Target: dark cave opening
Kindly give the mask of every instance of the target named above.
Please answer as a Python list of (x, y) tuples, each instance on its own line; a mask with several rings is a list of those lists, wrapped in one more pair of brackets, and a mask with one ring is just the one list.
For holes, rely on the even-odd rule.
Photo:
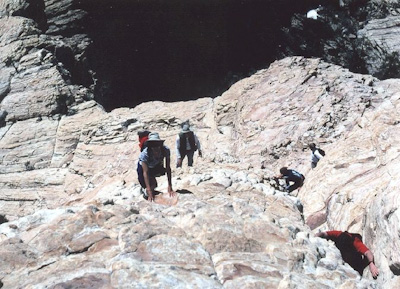
[(95, 73), (95, 97), (108, 111), (118, 107), (132, 107), (142, 102), (151, 100), (172, 101), (189, 100), (207, 96), (214, 97), (227, 90), (234, 82), (253, 73), (258, 69), (265, 68), (273, 61), (277, 59), (277, 51), (282, 41), (281, 27), (288, 23), (294, 12), (305, 10), (305, 4), (294, 0), (278, 1), (252, 0), (247, 1), (227, 0), (175, 0), (171, 1), (155, 0), (137, 1), (114, 0), (89, 0), (78, 3), (76, 8), (83, 9), (89, 13), (84, 22), (85, 31), (93, 42), (87, 53), (88, 65)]

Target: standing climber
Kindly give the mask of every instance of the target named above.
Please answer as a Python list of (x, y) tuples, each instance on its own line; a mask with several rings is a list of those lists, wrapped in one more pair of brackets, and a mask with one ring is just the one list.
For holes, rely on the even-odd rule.
[[(282, 167), (280, 170), (280, 175), (276, 178), (280, 179), (282, 178), (285, 180), (286, 186), (285, 188), (288, 193), (290, 193), (295, 190), (303, 186), (304, 181), (305, 177), (300, 173), (292, 169), (288, 169), (287, 167)], [(293, 184), (290, 183), (292, 182)]]
[[(148, 138), (144, 144), (143, 149), (139, 157), (137, 170), (139, 182), (143, 189), (144, 196), (150, 201), (154, 201), (155, 189), (158, 186), (156, 178), (157, 177), (167, 174), (168, 184), (168, 191), (170, 198), (176, 195), (172, 188), (172, 180), (170, 164), (170, 149), (164, 145), (164, 140), (161, 140), (158, 133), (153, 132), (148, 135)], [(165, 168), (164, 165), (164, 158), (165, 160)]]
[(311, 150), (311, 166), (313, 170), (317, 165), (317, 164), (320, 160), (321, 159), (325, 156), (325, 154), (324, 150), (321, 149), (316, 147), (315, 143), (312, 143), (308, 145)]
[(199, 140), (198, 139), (194, 132), (190, 130), (189, 122), (185, 122), (182, 126), (182, 131), (178, 135), (176, 141), (177, 166), (178, 167), (182, 166), (183, 159), (187, 156), (188, 162), (189, 167), (193, 166), (193, 160), (194, 152), (198, 149), (199, 156), (202, 157), (202, 153)]
[(369, 266), (370, 271), (374, 279), (379, 275), (379, 271), (374, 262), (374, 258), (373, 254), (369, 249), (362, 241), (362, 235), (353, 233), (338, 231), (327, 231), (325, 232), (320, 232), (316, 234), (316, 237), (320, 237), (335, 242), (335, 245), (339, 250), (344, 261), (347, 263), (362, 276), (364, 271), (365, 267)]

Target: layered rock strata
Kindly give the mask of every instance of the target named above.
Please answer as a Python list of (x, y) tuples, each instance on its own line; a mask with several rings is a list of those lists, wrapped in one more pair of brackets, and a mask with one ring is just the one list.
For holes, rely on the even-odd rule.
[[(398, 231), (397, 189), (399, 79), (380, 81), (371, 76), (351, 73), (347, 70), (320, 60), (300, 57), (285, 58), (235, 84), (220, 97), (173, 103), (149, 102), (133, 108), (121, 108), (108, 113), (95, 102), (89, 88), (72, 83), (69, 71), (57, 58), (56, 53), (45, 47), (49, 43), (33, 21), (10, 13), (18, 10), (15, 2), (0, 1), (0, 7), (6, 7), (0, 19), (0, 49), (6, 60), (1, 64), (0, 191), (0, 285), (5, 288), (65, 288), (70, 287), (125, 288), (399, 288)], [(149, 203), (141, 197), (135, 171), (138, 156), (137, 131), (143, 129), (158, 131), (172, 151), (181, 121), (190, 120), (203, 146), (204, 157), (195, 159), (195, 168), (173, 169), (173, 184), (178, 193), (177, 205)], [(341, 260), (339, 252), (332, 243), (312, 236), (316, 231), (326, 229), (350, 230), (361, 233), (366, 244), (374, 253), (376, 263), (382, 274), (374, 281), (366, 270), (363, 278)], [(300, 191), (289, 195), (271, 186), (272, 178), (284, 164), (305, 174), (306, 180)], [(307, 143), (317, 142), (327, 153), (315, 169), (311, 171)], [(160, 178), (160, 190), (166, 190), (165, 178)]]

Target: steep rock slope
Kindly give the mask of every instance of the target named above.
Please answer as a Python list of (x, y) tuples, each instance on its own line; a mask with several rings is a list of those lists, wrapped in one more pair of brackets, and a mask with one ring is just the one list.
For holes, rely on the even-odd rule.
[[(397, 261), (394, 256), (378, 245), (385, 241), (397, 246), (392, 234), (397, 226), (395, 198), (385, 201), (393, 207), (383, 209), (376, 196), (353, 201), (358, 210), (350, 210), (354, 217), (349, 216), (347, 207), (337, 206), (316, 224), (332, 229), (352, 229), (362, 233), (368, 245), (374, 250), (382, 275), (378, 281), (358, 280), (357, 274), (346, 265), (342, 266), (337, 250), (325, 241), (314, 238), (302, 215), (309, 221), (319, 212), (330, 195), (324, 196), (328, 184), (342, 185), (341, 192), (354, 190), (354, 185), (337, 172), (341, 167), (347, 179), (357, 179), (358, 171), (352, 168), (352, 158), (362, 159), (362, 168), (373, 174), (377, 158), (363, 155), (370, 149), (357, 133), (368, 124), (373, 130), (380, 114), (386, 123), (396, 126), (396, 113), (385, 113), (395, 101), (396, 80), (380, 82), (367, 75), (357, 75), (315, 59), (296, 57), (276, 62), (268, 69), (238, 83), (220, 97), (189, 102), (169, 103), (155, 102), (145, 103), (133, 109), (119, 109), (107, 114), (91, 100), (67, 108), (75, 114), (22, 120), (3, 126), (1, 144), (3, 157), (2, 170), (2, 208), (9, 221), (1, 225), (4, 264), (2, 282), (11, 288), (34, 286), (49, 287), (88, 284), (102, 288), (121, 288), (125, 286), (159, 288), (166, 286), (202, 288), (228, 288), (262, 286), (272, 288), (289, 288), (295, 284), (301, 288), (364, 288), (396, 284)], [(180, 192), (178, 204), (173, 207), (148, 203), (139, 196), (135, 167), (138, 152), (136, 137), (137, 130), (145, 128), (159, 132), (172, 149), (181, 120), (190, 119), (203, 144), (204, 159), (197, 158), (195, 169), (174, 170), (174, 187)], [(281, 165), (289, 165), (305, 173), (306, 183), (296, 199), (270, 187), (270, 179)], [(315, 170), (309, 171), (308, 153), (304, 147), (313, 139), (322, 144), (327, 154)], [(358, 191), (374, 189), (374, 193), (385, 199), (387, 189), (379, 189), (380, 175), (358, 184)], [(373, 140), (377, 146), (391, 143), (396, 136), (388, 133)], [(347, 153), (350, 147), (355, 147), (348, 162), (336, 153)], [(385, 161), (395, 166), (396, 152), (395, 148)], [(28, 273), (32, 277), (28, 280), (20, 277)], [(375, 221), (384, 220), (390, 218), (391, 223)], [(381, 130), (379, 122), (374, 130)]]
[[(131, 109), (123, 108), (107, 113), (95, 102), (88, 88), (71, 84), (67, 68), (57, 60), (56, 52), (44, 48), (48, 40), (29, 19), (2, 15), (0, 49), (6, 60), (1, 64), (0, 191), (1, 286), (5, 288), (55, 288), (76, 287), (119, 288), (397, 288), (399, 281), (398, 240), (397, 158), (398, 96), (399, 80), (380, 81), (370, 76), (351, 73), (347, 70), (320, 60), (297, 57), (283, 59), (237, 83), (219, 97), (172, 103), (148, 102)], [(181, 121), (190, 120), (203, 145), (204, 158), (196, 158), (194, 169), (173, 169), (173, 184), (179, 195), (177, 205), (159, 204), (148, 203), (140, 196), (135, 169), (138, 153), (136, 132), (140, 129), (158, 131), (172, 149)], [(331, 243), (312, 237), (317, 229), (346, 229), (362, 233), (367, 244), (374, 252), (381, 275), (375, 282), (366, 271), (362, 280), (349, 266), (342, 263), (339, 253)], [(305, 173), (306, 184), (295, 197), (272, 188), (271, 179), (284, 164)], [(310, 170), (307, 145), (311, 140), (319, 143), (328, 153), (315, 170)], [(165, 182), (160, 181), (160, 189), (165, 191)]]

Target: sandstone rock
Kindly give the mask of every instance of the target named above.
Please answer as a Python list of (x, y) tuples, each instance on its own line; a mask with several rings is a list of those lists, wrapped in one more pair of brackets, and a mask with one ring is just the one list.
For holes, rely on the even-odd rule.
[[(391, 94), (386, 84), (376, 88), (382, 93), (374, 95), (367, 76), (353, 75), (334, 66), (329, 66), (320, 61), (295, 58), (283, 60), (232, 87), (226, 94), (215, 100), (205, 99), (190, 103), (190, 109), (208, 108), (201, 116), (192, 118), (188, 110), (188, 103), (147, 103), (132, 109), (118, 109), (108, 114), (93, 102), (83, 102), (71, 107), (75, 114), (62, 116), (59, 120), (49, 119), (20, 121), (10, 126), (2, 139), (4, 160), (11, 160), (7, 166), (3, 165), (5, 196), (16, 195), (12, 185), (18, 183), (10, 177), (18, 178), (24, 193), (14, 201), (16, 205), (25, 199), (26, 209), (17, 210), (11, 197), (2, 203), (9, 206), (6, 215), (20, 230), (21, 234), (2, 229), (4, 242), (11, 238), (19, 238), (31, 246), (38, 257), (33, 266), (47, 268), (35, 271), (35, 283), (51, 287), (59, 284), (98, 283), (102, 286), (121, 286), (121, 278), (136, 278), (138, 284), (149, 287), (170, 282), (177, 284), (192, 284), (191, 273), (200, 284), (221, 284), (225, 287), (264, 286), (285, 288), (307, 273), (317, 277), (328, 288), (337, 288), (343, 274), (356, 282), (357, 274), (350, 268), (334, 262), (339, 256), (318, 262), (318, 252), (306, 236), (300, 244), (295, 237), (301, 232), (310, 232), (303, 220), (303, 204), (306, 218), (322, 208), (317, 201), (309, 202), (318, 186), (327, 186), (319, 180), (318, 172), (336, 159), (334, 145), (338, 151), (347, 143), (348, 137), (369, 117), (378, 111), (383, 99)], [(174, 179), (175, 189), (192, 193), (180, 195), (177, 204), (171, 207), (148, 203), (136, 192), (135, 163), (138, 155), (136, 130), (144, 128), (158, 131), (172, 149), (182, 121), (189, 118), (199, 136), (208, 135), (203, 143), (204, 159), (196, 159), (196, 167), (191, 170), (183, 169)], [(310, 175), (306, 174), (306, 183), (298, 195), (302, 201), (274, 190), (263, 180), (278, 167), (292, 159), (292, 165), (309, 166), (303, 151), (307, 139), (318, 139), (332, 144), (327, 156)], [(61, 219), (50, 221), (29, 230), (18, 223), (17, 215), (33, 213), (26, 208), (53, 208), (68, 204), (80, 207), (82, 203), (93, 204), (103, 209), (67, 210)], [(41, 143), (40, 133), (44, 133), (42, 143), (50, 146), (42, 153), (38, 148), (33, 150), (43, 161), (36, 162), (35, 154), (27, 154), (28, 144)], [(25, 269), (20, 268), (20, 273), (2, 278), (4, 284), (27, 285), (15, 281), (19, 274), (25, 274)], [(276, 114), (256, 113), (250, 103), (258, 103), (258, 109), (276, 106)], [(95, 265), (105, 255), (120, 256), (105, 267)], [(115, 214), (111, 208), (117, 206), (131, 207), (132, 214)], [(340, 215), (330, 214), (317, 225), (326, 221), (333, 228)], [(329, 110), (331, 124), (321, 129), (320, 116), (326, 115)], [(304, 288), (316, 288), (321, 285), (311, 277), (304, 282)], [(29, 158), (10, 158), (18, 152), (17, 147), (22, 147)], [(48, 245), (40, 239), (49, 238), (55, 232), (60, 237)], [(269, 149), (262, 153), (266, 145), (280, 149), (277, 154), (268, 155)], [(38, 176), (43, 176), (44, 187), (36, 195)], [(41, 276), (45, 272), (60, 277), (44, 281)], [(61, 278), (56, 268), (65, 267), (68, 273)], [(147, 278), (147, 273), (157, 269), (157, 278)], [(362, 209), (354, 209), (349, 217), (357, 214), (364, 217)], [(319, 89), (320, 80), (330, 87), (328, 91)], [(33, 126), (27, 134), (17, 133), (28, 125)], [(86, 264), (73, 272), (76, 262)], [(360, 159), (366, 164), (373, 160), (367, 156)], [(364, 218), (357, 218), (354, 224), (360, 226)], [(340, 212), (339, 206), (330, 208), (330, 212)], [(55, 180), (44, 177), (53, 171)], [(349, 222), (340, 214), (342, 226)], [(324, 77), (315, 76), (310, 70), (320, 72)], [(284, 111), (283, 106), (287, 109), (284, 117), (277, 113)], [(263, 159), (266, 170), (259, 170)], [(179, 116), (178, 111), (186, 111), (187, 115)], [(395, 92), (396, 81), (389, 86)], [(104, 274), (111, 274), (111, 279), (104, 279)], [(31, 170), (25, 165), (28, 160), (32, 166)], [(267, 139), (269, 132), (277, 137)], [(67, 260), (63, 261), (61, 256), (72, 256)], [(350, 115), (349, 107), (357, 107)], [(92, 275), (82, 273), (89, 268)], [(235, 114), (235, 110), (241, 111), (240, 118)], [(315, 134), (306, 134), (315, 127)], [(309, 110), (311, 102), (317, 109)], [(166, 190), (164, 182), (159, 189)], [(321, 196), (322, 205), (327, 197)], [(147, 113), (154, 108), (155, 114)]]
[[(379, 75), (384, 73), (380, 72), (386, 67), (399, 61), (397, 58), (400, 52), (399, 41), (396, 36), (400, 31), (399, 25), (400, 21), (400, 15), (395, 15), (393, 16), (389, 16), (382, 19), (372, 19), (361, 29), (357, 32), (357, 37), (364, 39), (371, 43), (375, 49), (369, 49), (366, 61), (369, 73)], [(386, 58), (390, 55), (392, 56), (390, 59)], [(395, 71), (387, 73), (396, 73)]]
[[(140, 210), (138, 214), (129, 213), (117, 214), (113, 205), (101, 209), (91, 206), (84, 208), (73, 207), (56, 210), (41, 211), (29, 217), (22, 218), (13, 222), (19, 229), (11, 230), (7, 223), (0, 225), (0, 234), (7, 237), (2, 244), (6, 249), (13, 244), (12, 250), (31, 252), (29, 264), (24, 260), (8, 259), (14, 266), (13, 274), (3, 275), (2, 282), (8, 288), (28, 287), (33, 284), (40, 286), (56, 287), (60, 284), (88, 284), (85, 286), (105, 286), (99, 288), (120, 288), (142, 286), (149, 288), (172, 286), (187, 286), (195, 288), (236, 288), (241, 285), (251, 289), (253, 284), (276, 287), (283, 282), (282, 278), (288, 274), (303, 274), (302, 264), (314, 272), (316, 248), (310, 250), (305, 260), (315, 258), (304, 263), (304, 251), (311, 243), (306, 235), (301, 236), (302, 246), (291, 227), (295, 224), (304, 230), (300, 216), (292, 218), (292, 222), (283, 222), (290, 214), (287, 209), (296, 211), (295, 207), (288, 207), (287, 200), (283, 197), (278, 200), (263, 197), (260, 193), (247, 192), (242, 198), (236, 198), (233, 207), (229, 206), (229, 198), (225, 197), (203, 202), (194, 195), (188, 195), (181, 203), (174, 207), (151, 205), (144, 200), (134, 201)], [(263, 203), (256, 199), (263, 199), (275, 208), (270, 211), (258, 206)], [(324, 246), (326, 252), (338, 252), (333, 246), (324, 241), (319, 247)], [(333, 288), (341, 282), (339, 278), (331, 278), (328, 288)], [(16, 276), (30, 272), (29, 280)], [(313, 279), (308, 279), (304, 288), (314, 283)], [(305, 247), (293, 250), (295, 244)], [(251, 199), (252, 209), (245, 204)], [(293, 284), (292, 278), (285, 283)], [(226, 233), (220, 234), (212, 234), (217, 231)], [(227, 235), (228, 231), (238, 233)], [(51, 237), (52, 242), (46, 242)], [(104, 264), (100, 260), (107, 260)]]
[(56, 139), (55, 139), (58, 122), (51, 119), (46, 119), (46, 118), (39, 121), (32, 119), (18, 122), (11, 126), (6, 135), (1, 140), (1, 154), (4, 166), (2, 166), (1, 171), (3, 173), (8, 173), (26, 171), (49, 167), (54, 149)]
[[(175, 284), (231, 288), (259, 286), (286, 288), (307, 275), (302, 288), (338, 287), (344, 274), (349, 281), (346, 285), (358, 288), (357, 274), (347, 265), (336, 263), (339, 256), (332, 245), (323, 244), (325, 255), (319, 262), (319, 252), (308, 237), (311, 232), (304, 222), (303, 209), (306, 218), (322, 210), (329, 195), (320, 194), (317, 199), (314, 192), (328, 192), (327, 185), (337, 186), (338, 176), (319, 182), (329, 165), (333, 173), (349, 166), (336, 164), (334, 160), (349, 162), (355, 157), (364, 165), (352, 167), (353, 174), (374, 168), (373, 154), (362, 155), (370, 149), (360, 142), (362, 127), (380, 111), (389, 111), (395, 100), (396, 82), (381, 83), (375, 87), (370, 86), (371, 77), (353, 74), (315, 59), (287, 58), (235, 85), (217, 100), (205, 99), (188, 103), (147, 103), (132, 109), (118, 109), (108, 113), (89, 100), (69, 107), (75, 112), (55, 120), (48, 118), (38, 122), (34, 119), (20, 121), (10, 126), (2, 138), (4, 159), (11, 162), (3, 166), (5, 194), (3, 204), (10, 206), (5, 215), (20, 229), (15, 232), (6, 224), (2, 225), (3, 243), (12, 238), (20, 238), (35, 254), (32, 269), (23, 269), (1, 280), (5, 284), (28, 285), (16, 279), (27, 270), (34, 270), (33, 283), (50, 287), (59, 284), (100, 284), (106, 287), (123, 287), (122, 283), (148, 287)], [(173, 149), (180, 122), (190, 119), (203, 144), (204, 158), (197, 158), (194, 169), (182, 169), (174, 178), (174, 189), (190, 194), (180, 194), (176, 205), (170, 206), (148, 203), (136, 192), (135, 165), (138, 155), (136, 130), (144, 128), (159, 132), (166, 144)], [(314, 224), (335, 228), (360, 230), (364, 219), (365, 197), (356, 200), (349, 214), (341, 209), (348, 199), (344, 193), (354, 188), (347, 182), (329, 207), (325, 217)], [(274, 190), (265, 180), (280, 166), (289, 162), (306, 173), (306, 183), (296, 198)], [(78, 206), (67, 210), (61, 216), (30, 229), (18, 223), (18, 215), (33, 213), (29, 208), (56, 208), (62, 204)], [(325, 141), (327, 155), (313, 172), (308, 170), (309, 160), (303, 150), (308, 140)], [(14, 202), (26, 201), (26, 209), (18, 210), (6, 196), (15, 195), (16, 177), (24, 191)], [(37, 148), (33, 150), (42, 161), (36, 163), (37, 155), (25, 153), (29, 146), (40, 142), (49, 146), (43, 153)], [(374, 245), (378, 237), (365, 232), (367, 244), (376, 252)], [(207, 108), (201, 116), (192, 118), (189, 109)], [(54, 232), (58, 237), (49, 245), (40, 238), (49, 239)], [(15, 157), (19, 146), (29, 158)], [(359, 145), (350, 152), (342, 149), (350, 143)], [(112, 256), (106, 265), (97, 266), (105, 256)], [(394, 149), (393, 156), (381, 159), (388, 163), (397, 157)], [(28, 125), (33, 128), (23, 134), (17, 133)], [(166, 191), (165, 182), (160, 179), (160, 191)], [(43, 280), (43, 273), (50, 274), (55, 278)], [(339, 178), (352, 178), (347, 170)], [(43, 180), (44, 187), (37, 186), (39, 175)], [(97, 206), (80, 209), (83, 203)], [(68, 273), (61, 275), (57, 268), (64, 268)], [(391, 123), (390, 114), (385, 114), (385, 121)], [(318, 88), (323, 82), (330, 90)], [(24, 164), (28, 161), (33, 164), (30, 170)], [(396, 259), (387, 265), (396, 268)], [(54, 181), (47, 177), (50, 171), (54, 176)], [(323, 116), (328, 115), (330, 124), (325, 126), (327, 120)], [(296, 239), (301, 232), (309, 234)], [(265, 107), (273, 113), (265, 115)], [(179, 111), (186, 111), (186, 115), (180, 116)], [(266, 169), (260, 170), (262, 160)], [(158, 277), (151, 277), (155, 269)], [(154, 108), (154, 114), (147, 113)]]
[[(43, 51), (39, 51), (22, 58), (20, 63), (20, 67), (18, 67), (19, 73), (12, 78), (10, 85), (10, 91), (1, 104), (2, 108), (8, 112), (7, 119), (9, 121), (23, 120), (41, 116), (48, 116), (66, 112), (66, 106), (68, 102), (72, 102), (72, 98), (63, 78), (56, 66), (50, 63), (45, 63), (41, 65), (37, 65), (37, 61), (42, 61), (38, 59), (43, 57)], [(25, 61), (29, 61), (34, 63), (25, 64)], [(47, 57), (46, 54), (43, 60), (48, 61)], [(35, 66), (30, 69), (29, 66)]]
[[(64, 39), (60, 34), (72, 19), (64, 13), (71, 11), (72, 1), (45, 1), (52, 36), (42, 35), (34, 22), (25, 18), (13, 16), (14, 11), (25, 5), (25, 1), (0, 1), (0, 7), (6, 8), (0, 17), (0, 52), (6, 59), (0, 70), (0, 110), (7, 113), (0, 128), (0, 215), (3, 223), (0, 227), (0, 280), (4, 288), (49, 288), (74, 287), (97, 288), (383, 288), (395, 288), (399, 281), (398, 236), (399, 211), (396, 190), (398, 169), (399, 79), (380, 81), (368, 75), (354, 74), (343, 68), (315, 59), (296, 57), (285, 58), (235, 84), (220, 97), (173, 103), (147, 102), (132, 109), (122, 108), (108, 113), (94, 101), (90, 88), (72, 84), (69, 68), (58, 62), (56, 46), (72, 53), (74, 61), (85, 58), (84, 52), (90, 41), (83, 35)], [(175, 163), (175, 142), (181, 123), (189, 119), (202, 144), (204, 156), (195, 158), (195, 167), (177, 170), (173, 165), (173, 185), (178, 194), (174, 202), (150, 203), (141, 197), (135, 171), (138, 157), (137, 130), (144, 129), (158, 131), (172, 151), (171, 162)], [(373, 252), (381, 274), (376, 282), (366, 270), (362, 281), (355, 271), (341, 261), (339, 252), (332, 243), (312, 236), (314, 230), (337, 229), (361, 232), (365, 242)], [(305, 183), (297, 195), (291, 196), (270, 185), (271, 178), (277, 174), (280, 166), (293, 167), (306, 175)], [(327, 154), (312, 171), (306, 145), (312, 140), (322, 145)], [(166, 177), (160, 177), (158, 190), (166, 192)], [(76, 13), (78, 19), (85, 13)], [(82, 40), (81, 46), (73, 42)]]
[(395, 51), (399, 52), (398, 41), (395, 37), (391, 36), (399, 33), (398, 24), (399, 26), (400, 16), (389, 16), (383, 19), (374, 19), (370, 21), (366, 24), (364, 28), (358, 31), (358, 37), (365, 37), (379, 45), (379, 46), (384, 47), (391, 52)]

